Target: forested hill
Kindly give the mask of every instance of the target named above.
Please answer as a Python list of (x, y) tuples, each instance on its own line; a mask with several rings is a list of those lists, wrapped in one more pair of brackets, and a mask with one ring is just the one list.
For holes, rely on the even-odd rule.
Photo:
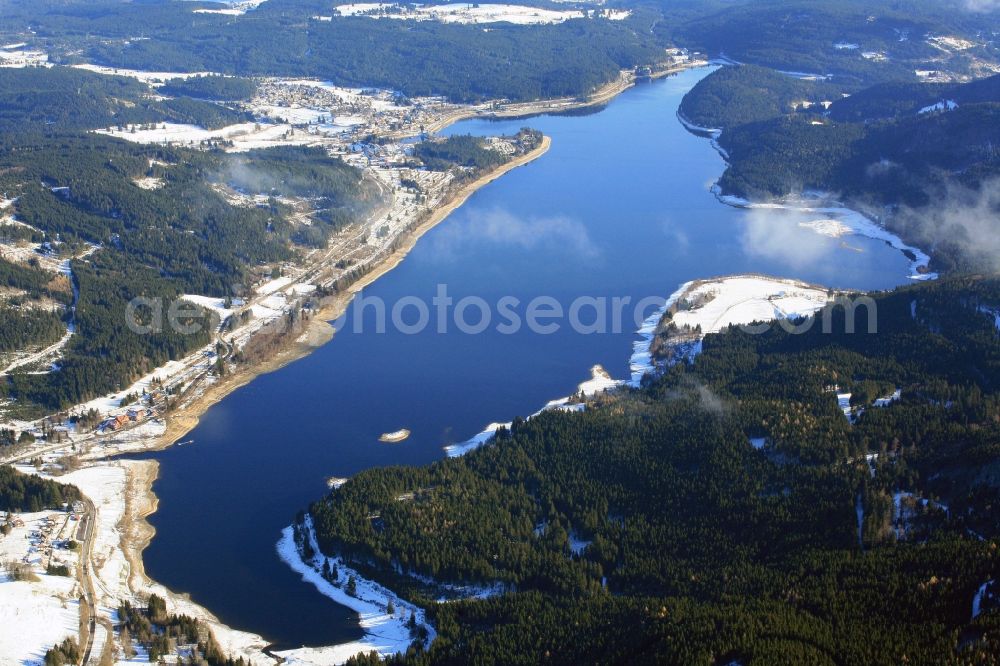
[[(235, 297), (247, 294), (252, 284), (304, 250), (324, 246), (330, 235), (379, 204), (379, 189), (358, 170), (320, 148), (282, 147), (232, 154), (221, 151), (133, 144), (89, 131), (96, 128), (172, 121), (210, 126), (248, 120), (249, 116), (212, 103), (184, 97), (166, 99), (136, 80), (63, 67), (0, 70), (0, 192), (5, 200), (3, 214), (16, 222), (2, 226), (4, 243), (27, 243), (36, 249), (20, 260), (0, 259), (0, 285), (9, 290), (0, 309), (0, 361), (27, 347), (43, 348), (65, 336), (71, 317), (74, 331), (61, 350), (58, 368), (24, 366), (0, 379), (0, 401), (23, 417), (37, 417), (128, 386), (136, 378), (209, 343), (218, 321), (198, 310), (199, 332), (187, 336), (168, 327), (151, 334), (139, 334), (124, 326), (127, 305), (138, 297), (171, 303), (182, 294)], [(316, 209), (309, 224), (290, 223), (291, 211), (277, 199), (309, 200)], [(223, 95), (246, 93), (246, 84), (193, 80), (185, 92), (217, 90)], [(267, 195), (268, 203), (254, 207), (234, 203), (237, 192)], [(55, 272), (62, 261), (69, 271)]]
[(859, 206), (888, 213), (881, 220), (909, 242), (931, 251), (934, 267), (940, 270), (992, 270), (997, 265), (962, 223), (961, 210), (985, 206), (979, 220), (990, 220), (992, 185), (1000, 170), (1000, 74), (959, 84), (884, 83), (849, 94), (833, 82), (803, 80), (756, 66), (723, 67), (698, 83), (683, 99), (680, 112), (686, 121), (723, 130), (717, 141), (726, 154), (727, 169), (718, 182), (722, 192), (750, 199), (771, 199), (813, 191), (830, 192)]
[(634, 22), (576, 18), (557, 25), (525, 26), (497, 22), (484, 31), (483, 26), (341, 17), (323, 22), (312, 17), (331, 15), (334, 4), (302, 0), (269, 0), (243, 17), (193, 13), (197, 5), (187, 2), (142, 2), (41, 0), (28, 6), (5, 3), (0, 9), (0, 28), (14, 34), (30, 34), (33, 42), (45, 48), (56, 62), (92, 61), (111, 66), (155, 71), (210, 72), (248, 76), (315, 77), (350, 86), (376, 86), (398, 90), (410, 96), (443, 95), (460, 102), (500, 98), (519, 100), (582, 95), (617, 77), (621, 70), (663, 61), (663, 42), (648, 29), (655, 16)]
[[(915, 80), (915, 70), (947, 70), (962, 75), (981, 76), (989, 71), (983, 64), (996, 59), (997, 47), (991, 35), (995, 28), (997, 14), (969, 11), (971, 3), (912, 0), (876, 3), (859, 0), (772, 0), (760, 2), (737, 2), (715, 7), (701, 15), (680, 23), (665, 23), (658, 27), (682, 45), (703, 50), (714, 56), (724, 55), (734, 60), (788, 71), (834, 76), (838, 83), (861, 86), (887, 80)], [(961, 43), (935, 41), (934, 37), (961, 36)]]
[(766, 120), (799, 112), (811, 113), (822, 112), (824, 102), (839, 99), (846, 89), (841, 85), (824, 81), (803, 80), (765, 67), (750, 65), (722, 67), (700, 81), (683, 98), (679, 111), (685, 120), (703, 128), (722, 130), (748, 123)]
[(838, 121), (860, 121), (869, 122), (906, 116), (916, 115), (923, 110), (931, 111), (944, 110), (957, 105), (988, 103), (1000, 103), (1000, 74), (964, 83), (939, 84), (933, 83), (922, 84), (892, 82), (871, 87), (834, 102), (828, 111), (831, 118)]
[[(404, 591), (408, 572), (454, 583), (506, 583), (514, 592), (493, 598), (430, 606), (439, 637), (427, 654), (411, 654), (405, 663), (803, 663), (830, 664), (989, 663), (1000, 648), (1000, 610), (986, 602), (979, 617), (971, 618), (972, 600), (983, 583), (1000, 575), (1000, 523), (995, 507), (1000, 496), (1000, 341), (994, 314), (1000, 310), (1000, 280), (956, 279), (876, 295), (877, 333), (867, 333), (868, 310), (860, 308), (856, 334), (846, 334), (842, 310), (837, 309), (830, 335), (817, 324), (805, 334), (791, 335), (778, 328), (760, 336), (733, 330), (709, 337), (693, 365), (679, 365), (640, 390), (598, 398), (584, 413), (548, 412), (499, 435), (495, 442), (465, 456), (422, 467), (364, 471), (311, 508), (323, 551), (368, 564), (367, 571)], [(838, 406), (837, 393), (853, 393), (851, 421)]]
[(160, 122), (185, 123), (214, 128), (251, 120), (251, 115), (207, 102), (185, 97), (169, 99), (155, 98), (146, 84), (127, 77), (102, 75), (76, 68), (57, 67), (53, 68), (0, 68), (0, 130), (11, 132), (24, 132), (84, 130)]

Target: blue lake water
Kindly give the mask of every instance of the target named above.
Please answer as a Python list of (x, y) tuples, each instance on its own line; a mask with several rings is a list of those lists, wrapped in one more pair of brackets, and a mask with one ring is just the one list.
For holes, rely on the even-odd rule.
[[(194, 442), (153, 455), (162, 463), (154, 489), (161, 501), (150, 521), (158, 532), (143, 556), (148, 574), (177, 592), (185, 592), (233, 627), (256, 632), (284, 648), (340, 642), (361, 636), (354, 613), (324, 597), (281, 562), (274, 549), (282, 528), (326, 490), (326, 477), (347, 477), (372, 466), (425, 464), (443, 456), (442, 446), (474, 436), (488, 423), (534, 412), (548, 400), (572, 393), (597, 362), (617, 377), (626, 378), (635, 328), (630, 310), (622, 333), (580, 335), (564, 325), (554, 334), (484, 332), (478, 336), (432, 329), (416, 335), (374, 332), (374, 308), (367, 308), (364, 332), (343, 331), (314, 354), (258, 379), (213, 407), (186, 439)], [(739, 210), (720, 204), (708, 190), (725, 166), (707, 140), (686, 132), (674, 117), (682, 95), (710, 70), (702, 69), (630, 89), (598, 113), (493, 122), (472, 119), (448, 129), (449, 133), (502, 134), (530, 125), (553, 138), (549, 153), (482, 189), (448, 219), (423, 237), (403, 263), (364, 292), (391, 304), (412, 295), (430, 301), (441, 283), (455, 300), (474, 295), (493, 303), (508, 295), (526, 303), (536, 296), (550, 296), (566, 304), (577, 296), (642, 298), (669, 295), (685, 280), (739, 272), (759, 272), (847, 288), (888, 288), (907, 281), (909, 260), (882, 242), (856, 237), (831, 239), (798, 225), (808, 219), (775, 212)], [(379, 434), (406, 427), (412, 438), (398, 445), (379, 444)]]

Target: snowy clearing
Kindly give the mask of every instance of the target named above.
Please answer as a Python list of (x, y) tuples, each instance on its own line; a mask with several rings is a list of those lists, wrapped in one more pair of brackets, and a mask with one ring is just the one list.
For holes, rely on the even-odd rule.
[(953, 100), (943, 100), (934, 104), (922, 108), (918, 111), (918, 115), (934, 112), (949, 111), (957, 109), (959, 105)]
[(38, 66), (52, 66), (48, 61), (48, 56), (44, 51), (28, 50), (21, 50), (26, 44), (14, 44), (0, 50), (0, 67), (5, 68), (20, 68)]
[[(446, 23), (477, 24), (504, 22), (520, 25), (549, 25), (586, 17), (622, 20), (628, 17), (632, 12), (623, 10), (554, 10), (511, 4), (484, 4), (454, 3), (442, 5), (416, 5), (412, 6), (388, 3), (355, 3), (335, 6), (338, 15), (347, 17), (364, 16), (376, 19), (381, 18), (422, 21), (434, 20)], [(321, 17), (316, 20), (331, 20), (332, 17)]]
[(169, 79), (185, 79), (206, 76), (218, 76), (219, 74), (204, 71), (200, 72), (154, 72), (104, 66), (85, 63), (70, 66), (106, 75), (112, 75), (133, 78), (155, 87), (159, 87), (165, 84)]
[(719, 332), (730, 326), (809, 316), (816, 313), (828, 304), (830, 300), (827, 289), (791, 280), (753, 276), (737, 276), (699, 283), (683, 295), (679, 302), (694, 305), (689, 309), (681, 309), (670, 318), (679, 328), (700, 329), (702, 335)]
[(267, 0), (208, 0), (225, 6), (220, 8), (202, 8), (193, 10), (194, 13), (230, 15), (237, 16), (245, 14), (249, 11), (254, 10)]

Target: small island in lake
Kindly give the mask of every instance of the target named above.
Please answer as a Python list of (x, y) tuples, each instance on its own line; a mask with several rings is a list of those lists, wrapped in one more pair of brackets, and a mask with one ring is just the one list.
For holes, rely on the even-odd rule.
[(408, 439), (411, 433), (408, 429), (404, 428), (393, 432), (383, 434), (379, 437), (379, 441), (385, 443), (398, 443)]

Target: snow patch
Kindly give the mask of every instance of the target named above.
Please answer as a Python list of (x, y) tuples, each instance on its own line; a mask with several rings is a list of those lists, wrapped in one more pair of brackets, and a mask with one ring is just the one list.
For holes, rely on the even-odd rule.
[(957, 109), (959, 105), (953, 100), (942, 100), (934, 104), (924, 107), (918, 111), (918, 115), (936, 112), (951, 111)]

